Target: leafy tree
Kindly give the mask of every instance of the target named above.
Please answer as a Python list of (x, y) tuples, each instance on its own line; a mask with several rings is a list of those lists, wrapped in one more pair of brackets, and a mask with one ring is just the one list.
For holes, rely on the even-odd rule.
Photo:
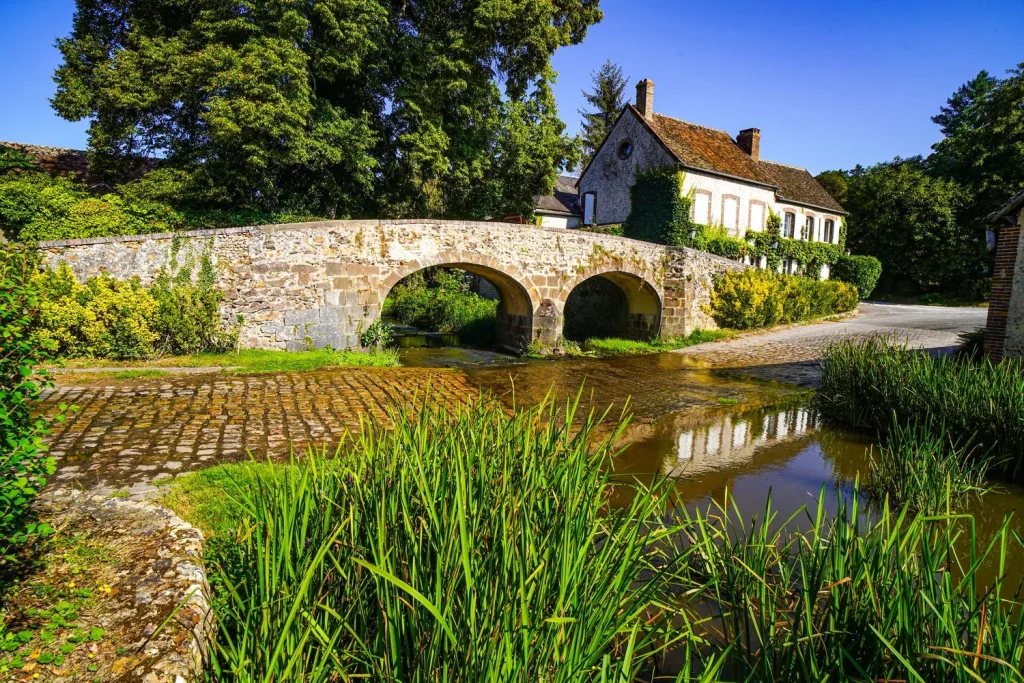
[(848, 243), (854, 253), (872, 255), (880, 260), (883, 267), (879, 290), (892, 292), (913, 293), (935, 289), (976, 294), (984, 275), (986, 260), (983, 226), (971, 228), (962, 227), (958, 218), (971, 199), (970, 192), (952, 180), (936, 178), (927, 173), (922, 158), (898, 159), (867, 168), (858, 167), (850, 175), (846, 207), (851, 213), (848, 223)]
[(825, 171), (817, 175), (816, 179), (827, 192), (841, 205), (845, 205), (848, 194), (848, 172), (840, 170), (833, 170), (829, 171)]
[(601, 68), (592, 74), (593, 92), (582, 92), (586, 101), (593, 110), (578, 110), (583, 119), (581, 138), (584, 150), (583, 164), (586, 164), (594, 156), (608, 134), (626, 102), (625, 92), (627, 83), (620, 66), (608, 60)]
[[(64, 59), (56, 74), (58, 92), (52, 103), (59, 114), (72, 121), (89, 118), (93, 173), (115, 178), (124, 173), (126, 161), (138, 155), (160, 155), (177, 174), (178, 201), (188, 197), (200, 205), (308, 212), (333, 216), (400, 215), (483, 217), (522, 207), (526, 197), (550, 191), (558, 163), (547, 176), (535, 172), (537, 160), (567, 161), (567, 144), (546, 89), (553, 76), (549, 61), (556, 48), (581, 42), (589, 26), (601, 19), (598, 0), (462, 0), (455, 2), (436, 0), (248, 0), (226, 3), (216, 0), (78, 0), (72, 35), (57, 42)], [(509, 171), (521, 179), (499, 194), (481, 190)], [(531, 140), (533, 156), (520, 153), (517, 141)]]

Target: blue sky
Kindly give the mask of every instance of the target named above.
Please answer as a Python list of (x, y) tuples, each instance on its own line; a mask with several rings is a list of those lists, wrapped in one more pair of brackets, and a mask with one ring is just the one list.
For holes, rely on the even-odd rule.
[[(834, 2), (801, 0), (793, 2), (633, 0), (602, 0), (606, 20), (591, 30), (584, 44), (559, 51), (553, 60), (560, 77), (555, 89), (561, 114), (573, 132), (578, 128), (582, 89), (590, 87), (590, 73), (608, 58), (620, 64), (632, 84), (645, 77), (656, 81), (656, 111), (735, 133), (751, 125), (762, 129), (762, 157), (820, 171), (928, 152), (939, 132), (929, 118), (958, 86), (984, 68), (998, 75), (1024, 59), (1020, 31), (1024, 23), (1024, 3), (1019, 0)], [(47, 101), (53, 93), (52, 72), (60, 60), (52, 42), (70, 31), (74, 0), (0, 0), (0, 82), (5, 96), (0, 111), (0, 140), (82, 148), (85, 144), (87, 123), (67, 123), (54, 115)]]

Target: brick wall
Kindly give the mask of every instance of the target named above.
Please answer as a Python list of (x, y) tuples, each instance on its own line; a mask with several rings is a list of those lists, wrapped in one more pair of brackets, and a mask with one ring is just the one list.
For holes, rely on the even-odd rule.
[(985, 352), (994, 360), (1002, 359), (1005, 346), (1008, 319), (1021, 230), (1021, 225), (1011, 226), (1004, 226), (999, 229), (998, 234), (991, 295), (990, 299), (985, 344)]

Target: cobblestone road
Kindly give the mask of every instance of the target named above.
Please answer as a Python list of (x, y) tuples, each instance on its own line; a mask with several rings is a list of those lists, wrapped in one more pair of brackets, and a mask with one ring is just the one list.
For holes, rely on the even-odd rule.
[(255, 457), (287, 457), (292, 447), (300, 454), (311, 444), (336, 443), (346, 430), (359, 428), (360, 416), (384, 416), (389, 406), (429, 392), (438, 400), (452, 402), (476, 395), (476, 390), (461, 373), (449, 370), (352, 368), (331, 371), (269, 375), (235, 376), (222, 374), (181, 376), (98, 387), (60, 387), (47, 396), (46, 408), (51, 410), (63, 402), (80, 408), (51, 438), (52, 453), (60, 462), (56, 482), (91, 488), (124, 488), (136, 493), (151, 489), (153, 481), (188, 470), (246, 458), (249, 451)]
[(987, 308), (954, 308), (864, 303), (857, 316), (845, 320), (795, 327), (775, 332), (753, 335), (729, 341), (705, 344), (678, 351), (682, 355), (707, 363), (714, 368), (737, 369), (742, 374), (764, 379), (814, 386), (818, 379), (818, 359), (829, 344), (837, 341), (868, 338), (873, 335), (895, 335), (913, 347), (936, 350), (957, 346), (959, 334), (985, 327)]

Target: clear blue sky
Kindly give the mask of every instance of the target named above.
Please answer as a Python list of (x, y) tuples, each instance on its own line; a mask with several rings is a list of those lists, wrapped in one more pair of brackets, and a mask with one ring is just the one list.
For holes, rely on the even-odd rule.
[[(558, 51), (553, 62), (560, 75), (556, 89), (561, 115), (574, 132), (578, 127), (583, 88), (589, 88), (590, 72), (609, 58), (621, 65), (632, 84), (645, 77), (656, 81), (656, 111), (735, 133), (751, 125), (762, 129), (762, 157), (819, 171), (928, 152), (939, 132), (929, 119), (959, 85), (984, 68), (997, 75), (1024, 60), (1024, 43), (1019, 39), (1024, 22), (1024, 0), (886, 0), (836, 2), (801, 0), (787, 2), (642, 0), (602, 0), (606, 20), (591, 30), (584, 44)], [(53, 93), (52, 72), (60, 60), (52, 42), (70, 31), (74, 0), (0, 0), (0, 82), (5, 96), (0, 111), (0, 140), (84, 148), (87, 123), (67, 123), (54, 115), (47, 101)]]

